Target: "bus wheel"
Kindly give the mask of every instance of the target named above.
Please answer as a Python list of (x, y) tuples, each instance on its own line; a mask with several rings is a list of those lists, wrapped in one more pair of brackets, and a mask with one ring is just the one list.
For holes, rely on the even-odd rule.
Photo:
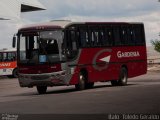
[(16, 67), (13, 71), (13, 75), (11, 75), (15, 78), (19, 77), (18, 76), (18, 69)]
[(37, 90), (39, 94), (45, 94), (47, 90), (47, 86), (37, 86)]
[(118, 80), (112, 80), (111, 82), (112, 86), (118, 86)]
[(86, 88), (89, 89), (93, 88), (94, 84), (94, 82), (91, 82), (86, 84)]
[(86, 87), (86, 78), (83, 73), (80, 73), (79, 76), (79, 80), (78, 84), (75, 85), (75, 88), (78, 90), (84, 90)]
[(128, 73), (126, 68), (124, 67), (123, 67), (120, 72), (120, 74), (119, 78), (118, 83), (120, 86), (124, 86), (127, 85), (128, 77)]

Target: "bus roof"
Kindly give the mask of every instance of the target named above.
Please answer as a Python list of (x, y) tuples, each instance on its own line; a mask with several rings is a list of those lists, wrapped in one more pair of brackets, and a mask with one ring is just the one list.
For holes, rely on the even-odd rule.
[(92, 25), (101, 24), (142, 24), (144, 23), (136, 22), (74, 22), (67, 20), (53, 20), (53, 21), (42, 23), (27, 25), (19, 29), (19, 31), (23, 31), (36, 30), (36, 31), (46, 29), (48, 30), (56, 28), (58, 29), (62, 29), (70, 25), (75, 24), (88, 24)]
[(55, 20), (53, 21), (47, 22), (35, 24), (28, 25), (24, 26), (20, 29), (18, 29), (23, 31), (24, 29), (24, 31), (29, 30), (41, 30), (46, 28), (50, 29), (55, 28), (64, 28), (71, 23), (73, 22), (66, 20)]

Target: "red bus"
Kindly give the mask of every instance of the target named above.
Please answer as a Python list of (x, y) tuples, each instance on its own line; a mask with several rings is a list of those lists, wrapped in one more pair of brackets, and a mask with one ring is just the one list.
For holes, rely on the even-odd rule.
[(19, 76), (19, 82), (21, 87), (32, 87), (36, 86), (40, 95), (46, 93), (47, 87), (63, 85), (75, 85), (76, 89), (81, 90), (87, 88), (92, 88), (95, 82), (102, 81), (111, 81), (111, 85), (127, 85), (127, 78), (135, 77), (141, 75), (146, 74), (147, 70), (147, 64), (146, 47), (145, 38), (144, 27), (143, 23), (103, 22), (82, 22), (78, 23), (69, 21), (52, 21), (52, 22), (28, 26), (19, 29), (17, 36), (18, 36), (18, 41), (17, 45)]
[(18, 76), (17, 61), (16, 58), (16, 49), (4, 49), (0, 50), (0, 76), (8, 76), (10, 78), (14, 78), (12, 77), (17, 78)]

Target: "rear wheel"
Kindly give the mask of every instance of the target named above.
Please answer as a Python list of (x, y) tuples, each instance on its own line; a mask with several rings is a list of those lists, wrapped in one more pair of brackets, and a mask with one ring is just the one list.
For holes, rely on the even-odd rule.
[(37, 90), (39, 94), (45, 94), (47, 90), (47, 86), (37, 86)]
[(123, 67), (120, 72), (120, 76), (118, 82), (118, 84), (122, 86), (127, 85), (128, 77), (128, 73), (126, 68), (124, 67)]
[(119, 79), (117, 80), (112, 80), (111, 82), (112, 86), (119, 86), (117, 85), (122, 86), (127, 85), (128, 77), (128, 73), (126, 68), (124, 67), (123, 67), (120, 72)]
[(118, 86), (118, 80), (112, 80), (111, 82), (112, 86)]

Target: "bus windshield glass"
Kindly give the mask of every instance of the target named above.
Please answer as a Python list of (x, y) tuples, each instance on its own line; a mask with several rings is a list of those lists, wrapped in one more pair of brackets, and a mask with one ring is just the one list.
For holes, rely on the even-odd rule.
[(30, 63), (35, 64), (52, 63), (65, 61), (65, 57), (66, 56), (62, 55), (62, 46), (63, 36), (64, 36), (62, 31), (60, 30), (53, 30), (55, 31), (51, 31), (33, 32), (25, 32), (20, 34), (19, 54), (19, 56), (20, 63)]

